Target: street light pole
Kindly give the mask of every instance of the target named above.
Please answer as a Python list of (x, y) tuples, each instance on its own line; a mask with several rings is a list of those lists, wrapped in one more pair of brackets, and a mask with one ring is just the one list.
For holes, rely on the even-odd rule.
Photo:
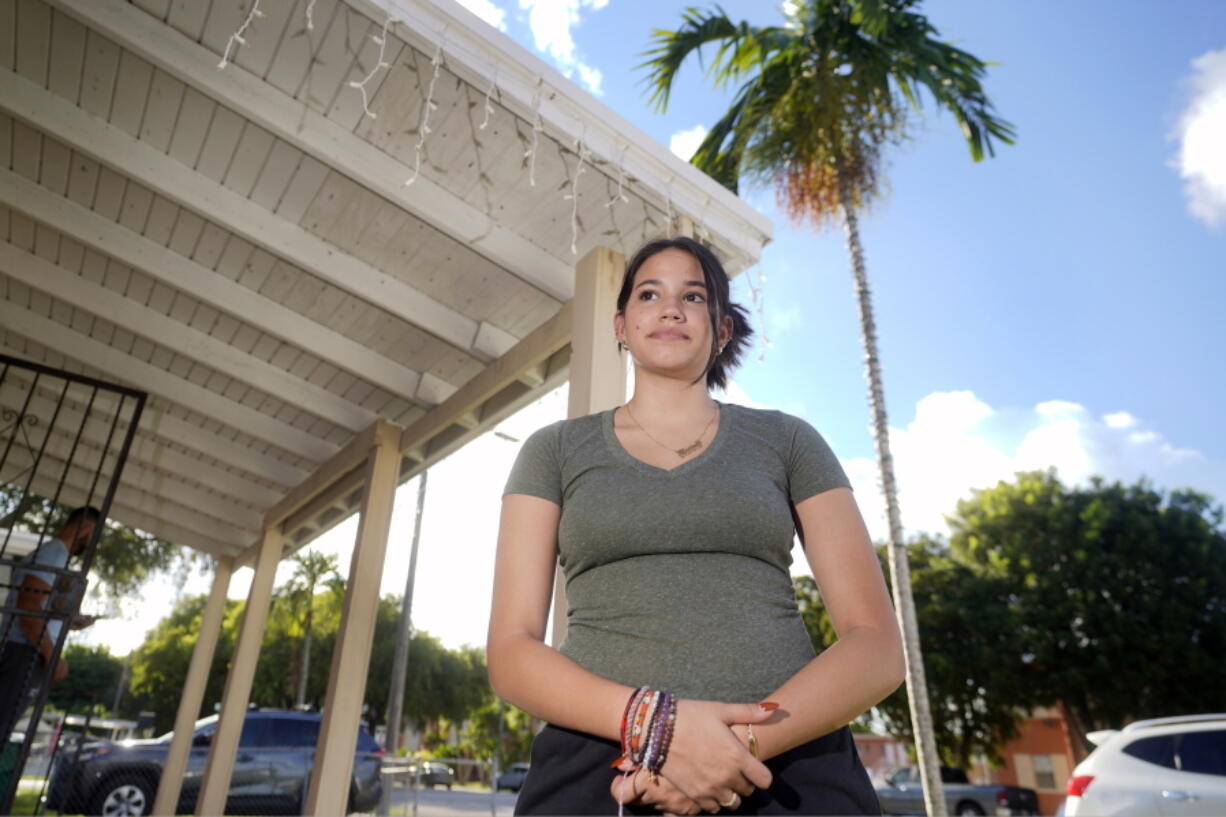
[(384, 740), (385, 746), (391, 755), (395, 756), (400, 748), (401, 726), (405, 683), (407, 675), (411, 629), (411, 613), (417, 558), (427, 485), (428, 471), (423, 471), (420, 475), (413, 537), (411, 547), (410, 560), (402, 606), (394, 658), (386, 725), (388, 733)]

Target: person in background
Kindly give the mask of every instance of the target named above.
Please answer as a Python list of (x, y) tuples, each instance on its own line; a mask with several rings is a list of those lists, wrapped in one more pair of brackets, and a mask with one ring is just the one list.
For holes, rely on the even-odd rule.
[[(30, 689), (49, 673), (51, 682), (61, 681), (68, 673), (67, 663), (60, 657), (50, 666), (63, 622), (56, 618), (12, 612), (0, 624), (0, 739), (6, 742), (17, 720), (28, 704)], [(11, 588), (4, 606), (7, 610), (42, 612), (48, 610), (62, 570), (67, 567), (71, 555), (82, 552), (88, 547), (102, 518), (98, 508), (90, 506), (71, 511), (58, 532), (24, 557), (11, 570)], [(70, 622), (70, 629), (81, 629), (94, 624), (94, 617), (77, 615)]]

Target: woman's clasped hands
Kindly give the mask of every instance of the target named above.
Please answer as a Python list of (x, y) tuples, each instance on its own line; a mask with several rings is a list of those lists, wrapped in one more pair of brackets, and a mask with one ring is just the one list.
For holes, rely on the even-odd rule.
[(610, 787), (611, 794), (619, 803), (649, 805), (667, 814), (692, 815), (702, 812), (716, 813), (722, 810), (735, 810), (755, 789), (768, 787), (773, 779), (770, 771), (757, 759), (731, 729), (733, 724), (757, 724), (769, 719), (777, 705), (769, 703), (757, 704), (731, 704), (708, 701), (683, 700), (678, 703), (675, 730), (666, 760), (654, 782), (644, 768), (633, 770), (628, 760), (620, 765)]

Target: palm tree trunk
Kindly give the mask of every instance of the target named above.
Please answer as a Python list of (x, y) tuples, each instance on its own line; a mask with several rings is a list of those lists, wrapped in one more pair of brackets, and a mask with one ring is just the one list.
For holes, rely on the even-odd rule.
[[(306, 688), (309, 671), (310, 657), (313, 636), (312, 629), (313, 610), (308, 610), (305, 623), (302, 649), (301, 672), (299, 677), (295, 705), (301, 709), (305, 703)], [(308, 604), (313, 604), (313, 593), (308, 600)]]
[(907, 692), (927, 812), (930, 817), (945, 817), (947, 808), (939, 771), (939, 765), (910, 578), (909, 565), (898, 503), (896, 482), (889, 442), (889, 432), (874, 318), (863, 250), (859, 234), (857, 217), (846, 181), (840, 176), (839, 185), (840, 201), (859, 310), (875, 442), (882, 491), (886, 505), (890, 541), (888, 561), (895, 606), (903, 637)]

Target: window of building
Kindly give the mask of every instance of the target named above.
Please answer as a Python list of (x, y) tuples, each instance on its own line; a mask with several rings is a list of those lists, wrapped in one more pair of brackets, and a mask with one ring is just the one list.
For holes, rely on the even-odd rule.
[(1043, 790), (1052, 790), (1057, 788), (1052, 758), (1050, 755), (1036, 755), (1032, 757), (1035, 782), (1035, 788)]

